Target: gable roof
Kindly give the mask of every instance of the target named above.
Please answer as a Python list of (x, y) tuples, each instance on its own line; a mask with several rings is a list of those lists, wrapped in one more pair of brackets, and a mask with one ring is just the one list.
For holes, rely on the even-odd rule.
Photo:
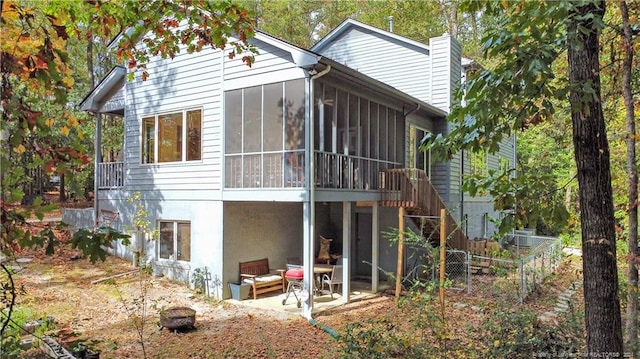
[[(325, 57), (311, 50), (306, 50), (298, 46), (260, 31), (256, 31), (255, 39), (281, 49), (290, 53), (296, 66), (309, 70), (322, 70), (328, 67), (348, 79), (382, 94), (393, 96), (404, 102), (413, 104), (418, 109), (432, 116), (439, 117), (444, 117), (446, 113), (432, 105), (416, 98), (389, 85), (366, 75), (356, 70)], [(98, 112), (103, 104), (107, 101), (124, 86), (126, 70), (123, 66), (115, 66), (81, 102), (79, 106), (83, 111)]]
[[(293, 59), (297, 66), (308, 69), (321, 65), (319, 70), (330, 67), (332, 71), (338, 72), (345, 78), (360, 85), (365, 86), (377, 92), (393, 96), (404, 102), (410, 103), (416, 106), (416, 110), (421, 110), (431, 116), (438, 117), (446, 117), (446, 112), (428, 103), (414, 97), (389, 85), (347, 66), (319, 54), (312, 49), (306, 50), (294, 44), (260, 31), (256, 31), (256, 39), (266, 42), (273, 46), (280, 48), (291, 53)], [(415, 42), (424, 48), (428, 48), (426, 45)], [(347, 23), (351, 19), (347, 19), (343, 24)], [(357, 23), (369, 27), (371, 27), (361, 23)]]
[(366, 87), (381, 94), (388, 96), (392, 96), (406, 103), (412, 104), (416, 107), (415, 111), (420, 110), (432, 117), (443, 118), (448, 114), (443, 110), (432, 105), (385, 83), (368, 76), (356, 70), (328, 58), (323, 57), (319, 62), (323, 65), (331, 67), (331, 71), (339, 72), (342, 78), (361, 86)]
[[(351, 29), (358, 28), (381, 35), (383, 37), (396, 40), (403, 43), (430, 51), (430, 47), (428, 45), (418, 41), (369, 25), (350, 18), (348, 18), (312, 46), (309, 50), (316, 52), (321, 52), (325, 47), (329, 46), (331, 42), (337, 39)], [(461, 59), (461, 67), (473, 67), (478, 65), (475, 60), (463, 56)]]
[(116, 94), (124, 85), (126, 70), (123, 66), (114, 66), (110, 72), (85, 96), (78, 106), (81, 110), (91, 112), (98, 112), (103, 104)]
[(338, 38), (343, 34), (354, 28), (358, 28), (381, 35), (381, 36), (396, 40), (428, 51), (430, 50), (429, 46), (421, 42), (413, 40), (403, 36), (371, 26), (350, 18), (349, 17), (324, 37), (313, 45), (310, 50), (313, 51), (320, 52), (323, 48), (327, 46), (334, 40)]

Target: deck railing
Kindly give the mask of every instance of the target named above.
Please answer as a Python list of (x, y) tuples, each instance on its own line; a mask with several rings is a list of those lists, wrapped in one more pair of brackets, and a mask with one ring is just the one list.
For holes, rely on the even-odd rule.
[(315, 184), (317, 188), (345, 189), (352, 190), (377, 190), (379, 187), (379, 172), (388, 169), (401, 167), (399, 163), (367, 158), (320, 151), (314, 151), (315, 171)]
[(98, 189), (105, 189), (123, 187), (124, 185), (124, 162), (110, 162), (106, 163), (98, 163)]
[(445, 203), (440, 196), (424, 171), (419, 169), (409, 168), (403, 168), (401, 169), (388, 169), (380, 172), (380, 179), (381, 201), (382, 206), (393, 207), (403, 207), (419, 215), (430, 216), (439, 216), (441, 209), (447, 210), (447, 230), (451, 235), (448, 242), (451, 247), (466, 250), (467, 238), (459, 227), (447, 208)]

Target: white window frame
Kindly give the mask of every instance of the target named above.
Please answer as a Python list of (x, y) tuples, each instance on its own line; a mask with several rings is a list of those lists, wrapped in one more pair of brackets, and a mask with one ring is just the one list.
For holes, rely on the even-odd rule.
[[(204, 126), (204, 112), (202, 107), (197, 107), (180, 110), (163, 112), (159, 113), (140, 116), (140, 165), (158, 165), (182, 163), (195, 163), (202, 162), (203, 152), (203, 138), (202, 129)], [(159, 117), (169, 115), (177, 114), (182, 113), (182, 130), (181, 161), (175, 161), (159, 162), (159, 132), (159, 123), (158, 125)], [(187, 160), (187, 144), (188, 140), (187, 127), (187, 112), (200, 111), (200, 159), (196, 160)], [(154, 142), (154, 146), (153, 150), (154, 154), (154, 162), (144, 162), (145, 157), (144, 148), (144, 119), (150, 118), (154, 117), (154, 131), (153, 136)]]
[[(161, 228), (161, 223), (173, 223), (173, 252), (169, 258), (165, 258), (161, 257), (160, 248), (161, 244), (161, 240), (160, 236), (157, 240), (156, 251), (156, 256), (157, 260), (162, 261), (184, 262), (187, 263), (191, 261), (192, 253), (191, 249), (193, 241), (193, 237), (194, 236), (190, 235), (189, 242), (189, 256), (190, 260), (184, 260), (178, 259), (178, 224), (189, 224), (190, 233), (192, 233), (192, 226), (191, 221), (179, 220), (167, 220), (163, 219), (157, 221), (157, 227), (160, 232)], [(162, 232), (158, 235), (161, 236)]]
[[(421, 140), (416, 139), (415, 136), (417, 131), (422, 131), (425, 135), (431, 132), (425, 128), (410, 122), (409, 127), (409, 131), (408, 138), (409, 148), (408, 159), (410, 168), (416, 168), (424, 170), (428, 177), (431, 178), (432, 173), (431, 150), (426, 151), (422, 159), (424, 163), (418, 164), (418, 152), (421, 152), (419, 148)], [(421, 166), (425, 169), (419, 167)]]

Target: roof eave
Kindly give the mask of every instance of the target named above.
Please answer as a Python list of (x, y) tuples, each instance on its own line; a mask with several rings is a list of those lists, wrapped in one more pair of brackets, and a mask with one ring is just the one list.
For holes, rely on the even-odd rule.
[(105, 102), (104, 99), (108, 96), (113, 94), (123, 87), (126, 74), (126, 69), (121, 66), (115, 66), (79, 104), (79, 108), (84, 111), (91, 112), (99, 112), (101, 105)]
[(399, 99), (404, 102), (412, 104), (419, 108), (431, 116), (439, 118), (444, 118), (447, 116), (447, 112), (397, 89), (382, 82), (372, 78), (362, 73), (347, 66), (341, 64), (333, 60), (324, 57), (319, 61), (326, 66), (331, 66), (333, 70), (340, 72), (355, 79), (365, 85), (383, 94), (389, 94)]
[(257, 31), (254, 37), (258, 40), (282, 49), (290, 53), (295, 64), (301, 68), (308, 68), (317, 64), (322, 56), (315, 53), (303, 49), (293, 44), (291, 44), (267, 34), (263, 32)]
[(310, 48), (311, 51), (320, 52), (324, 47), (351, 27), (359, 27), (402, 42), (420, 48), (430, 51), (430, 47), (422, 42), (416, 41), (400, 35), (369, 25), (350, 18), (348, 18), (326, 35)]

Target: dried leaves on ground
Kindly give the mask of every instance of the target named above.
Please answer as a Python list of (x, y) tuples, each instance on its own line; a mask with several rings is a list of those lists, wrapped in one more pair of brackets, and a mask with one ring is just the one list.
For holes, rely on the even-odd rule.
[[(68, 236), (60, 231), (59, 236), (64, 243), (53, 256), (47, 256), (41, 251), (29, 250), (21, 253), (22, 257), (31, 258), (15, 276), (18, 284), (24, 286), (26, 294), (19, 297), (18, 306), (26, 306), (41, 316), (53, 316), (57, 324), (53, 332), (67, 335), (71, 333), (94, 343), (103, 358), (140, 358), (145, 355), (151, 358), (308, 358), (339, 357), (337, 350), (341, 344), (325, 331), (313, 326), (301, 316), (221, 302), (199, 295), (193, 296), (188, 286), (162, 277), (154, 277), (132, 267), (130, 262), (113, 257), (94, 265), (70, 248), (67, 242)], [(376, 298), (349, 304), (318, 316), (317, 321), (341, 333), (349, 323), (364, 322), (372, 318), (394, 318), (394, 325), (409, 325), (413, 317), (411, 313), (396, 305), (393, 297), (382, 294)], [(486, 316), (491, 315), (493, 306), (491, 299), (448, 290), (444, 313), (450, 337), (474, 344), (467, 332), (467, 328), (479, 328)], [(159, 311), (174, 306), (187, 306), (196, 310), (196, 329), (180, 332), (159, 328)], [(558, 275), (525, 305), (539, 312), (547, 311), (566, 284), (578, 278), (570, 265), (563, 275)]]

